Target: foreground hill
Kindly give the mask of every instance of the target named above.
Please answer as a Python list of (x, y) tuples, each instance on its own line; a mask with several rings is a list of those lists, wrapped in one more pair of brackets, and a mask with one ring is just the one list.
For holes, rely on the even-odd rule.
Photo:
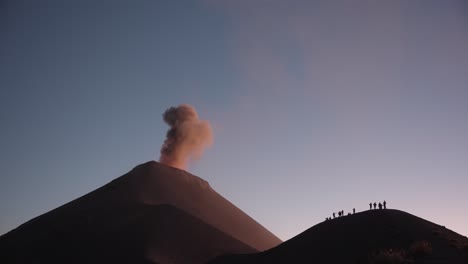
[(372, 210), (323, 222), (314, 226), (306, 231), (276, 247), (264, 252), (253, 254), (236, 255), (219, 257), (209, 263), (212, 264), (247, 263), (415, 263), (468, 264), (468, 239), (441, 226), (401, 211), (388, 210)]
[(212, 189), (207, 182), (186, 172), (154, 162), (148, 162), (137, 167), (125, 175), (86, 195), (47, 213), (31, 220), (0, 237), (0, 263), (201, 263), (221, 254), (232, 253), (251, 253), (278, 245), (281, 241), (259, 224)]

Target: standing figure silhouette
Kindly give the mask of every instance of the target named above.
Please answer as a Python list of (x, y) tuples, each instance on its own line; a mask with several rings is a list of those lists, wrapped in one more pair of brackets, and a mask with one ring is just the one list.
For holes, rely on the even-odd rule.
[(383, 204), (383, 208), (386, 209), (386, 201), (384, 200)]
[(375, 210), (377, 205), (375, 201), (373, 205), (373, 206)]

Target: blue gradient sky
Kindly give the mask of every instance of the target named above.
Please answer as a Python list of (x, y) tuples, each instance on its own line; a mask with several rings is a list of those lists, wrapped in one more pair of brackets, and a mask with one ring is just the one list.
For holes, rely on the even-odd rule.
[(370, 202), (387, 200), (389, 207), (404, 210), (447, 227), (464, 235), (468, 235), (468, 31), (468, 5), (462, 1), (143, 1), (1, 1), (0, 13), (0, 235), (24, 222), (95, 189), (148, 160), (156, 160), (167, 129), (160, 116), (167, 107), (186, 102), (196, 107), (201, 118), (212, 121), (215, 135), (214, 144), (189, 171), (209, 181), (212, 187), (285, 241), (321, 221), (335, 211), (365, 210)]

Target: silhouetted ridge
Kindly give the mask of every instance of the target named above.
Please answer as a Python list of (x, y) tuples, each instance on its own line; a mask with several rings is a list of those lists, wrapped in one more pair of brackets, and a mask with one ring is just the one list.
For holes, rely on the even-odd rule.
[(388, 210), (371, 210), (322, 222), (310, 228), (302, 233), (274, 248), (262, 253), (219, 257), (210, 263), (297, 263), (369, 263), (370, 256), (386, 250), (405, 250), (408, 258), (412, 258), (410, 250), (411, 246), (418, 242), (425, 241), (432, 246), (432, 252), (426, 256), (414, 259), (415, 263), (468, 263), (468, 239), (446, 228), (402, 211), (386, 209)]

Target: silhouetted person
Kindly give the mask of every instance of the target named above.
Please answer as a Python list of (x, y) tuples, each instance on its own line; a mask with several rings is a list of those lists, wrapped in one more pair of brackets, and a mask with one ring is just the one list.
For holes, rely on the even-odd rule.
[(386, 201), (384, 200), (383, 204), (383, 208), (386, 209)]
[(369, 206), (370, 206), (370, 210), (372, 210), (372, 203), (370, 203)]
[(375, 201), (373, 205), (373, 206), (375, 210), (377, 205)]
[(379, 209), (382, 209), (383, 205), (382, 207), (382, 203), (379, 203), (378, 205)]
[(339, 211), (338, 214), (339, 217), (343, 216), (342, 215), (341, 211)]
[(333, 218), (335, 218), (336, 217), (334, 212), (333, 214)]
[(355, 214), (355, 208), (353, 208), (353, 214)]

